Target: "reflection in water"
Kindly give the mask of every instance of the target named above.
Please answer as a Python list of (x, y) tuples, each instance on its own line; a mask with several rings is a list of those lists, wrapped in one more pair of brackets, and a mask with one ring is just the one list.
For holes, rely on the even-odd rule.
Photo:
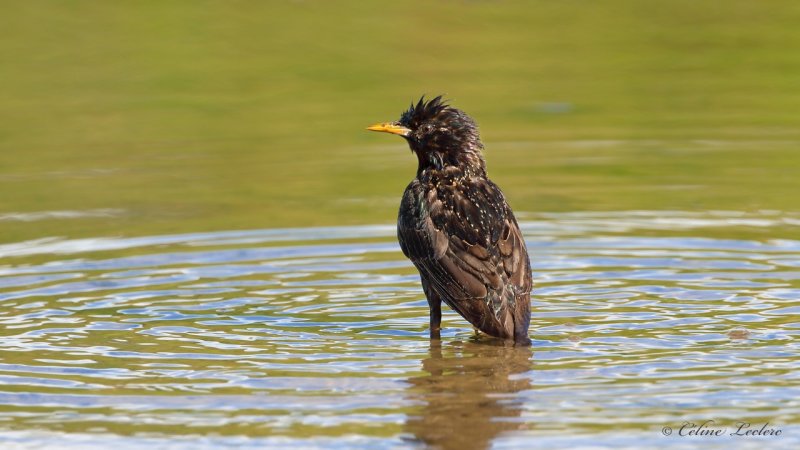
[[(406, 424), (406, 431), (412, 433), (416, 440), (433, 448), (448, 449), (479, 449), (488, 448), (495, 437), (506, 431), (516, 430), (523, 426), (519, 418), (522, 411), (522, 401), (517, 393), (530, 388), (530, 378), (514, 375), (527, 373), (532, 368), (532, 352), (530, 348), (470, 341), (446, 343), (444, 351), (440, 340), (432, 340), (429, 357), (423, 360), (423, 369), (427, 374), (409, 379), (413, 400), (426, 404), (419, 413), (410, 417)], [(452, 354), (446, 357), (443, 353)]]

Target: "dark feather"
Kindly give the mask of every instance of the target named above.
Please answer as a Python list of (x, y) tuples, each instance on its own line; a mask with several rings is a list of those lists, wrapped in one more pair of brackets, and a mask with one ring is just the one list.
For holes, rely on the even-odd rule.
[(529, 294), (531, 287), (530, 267), (525, 245), (516, 221), (499, 188), (487, 179), (462, 179), (459, 184), (440, 183), (438, 188), (426, 189), (419, 180), (414, 180), (407, 189), (402, 202), (398, 222), (398, 236), (403, 252), (417, 267), (424, 282), (440, 296), (442, 300), (480, 330), (494, 336), (513, 339), (523, 330), (527, 334), (529, 318)]
[(412, 102), (408, 110), (401, 115), (400, 123), (412, 129), (417, 127), (424, 122), (437, 116), (440, 112), (449, 107), (442, 99), (442, 95), (435, 97), (433, 100), (425, 101), (424, 94), (419, 100), (416, 105)]
[(463, 112), (448, 105), (439, 96), (427, 102), (423, 97), (403, 113), (399, 122), (410, 130), (405, 137), (419, 161), (417, 176), (407, 187), (402, 200), (398, 218), (398, 236), (402, 250), (419, 270), (423, 286), (431, 308), (431, 330), (438, 329), (439, 303), (443, 301), (480, 330), (490, 335), (528, 344), (531, 280), (530, 263), (523, 238), (513, 214), (499, 188), (487, 178), (481, 143), (475, 122)]

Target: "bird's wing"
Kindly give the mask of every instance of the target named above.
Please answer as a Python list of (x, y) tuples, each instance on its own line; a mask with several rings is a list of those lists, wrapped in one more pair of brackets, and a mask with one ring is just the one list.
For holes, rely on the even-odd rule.
[[(419, 269), (422, 276), (442, 297), (445, 302), (481, 330), (496, 336), (512, 337), (513, 330), (523, 324), (514, 325), (515, 310), (528, 311), (531, 282), (530, 267), (524, 240), (514, 217), (498, 187), (488, 180), (480, 179), (460, 184), (442, 185), (425, 189), (418, 183), (410, 184), (402, 201), (398, 225), (398, 235), (403, 251)], [(523, 314), (525, 323), (527, 329), (527, 314)]]

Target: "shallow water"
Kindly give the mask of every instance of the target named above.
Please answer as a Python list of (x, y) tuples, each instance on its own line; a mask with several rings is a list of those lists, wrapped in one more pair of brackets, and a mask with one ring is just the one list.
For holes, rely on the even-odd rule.
[[(238, 231), (126, 238), (48, 239), (0, 245), (0, 436), (6, 448), (221, 447), (383, 448), (437, 446), (441, 448), (499, 448), (609, 445), (619, 447), (716, 445), (797, 447), (800, 417), (799, 384), (800, 241), (774, 238), (800, 222), (799, 215), (769, 211), (751, 214), (723, 211), (702, 213), (633, 211), (613, 213), (519, 214), (534, 267), (532, 351), (474, 335), (470, 327), (451, 311), (445, 315), (441, 342), (428, 340), (426, 304), (415, 271), (398, 250), (392, 225)], [(678, 437), (682, 422), (710, 420), (732, 432), (739, 420), (783, 430), (779, 437)], [(664, 426), (674, 427), (676, 435), (662, 436)], [(752, 239), (730, 238), (739, 233)]]

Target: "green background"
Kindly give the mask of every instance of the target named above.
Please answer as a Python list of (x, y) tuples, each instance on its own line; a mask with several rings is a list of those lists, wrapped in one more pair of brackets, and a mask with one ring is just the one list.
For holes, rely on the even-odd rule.
[[(393, 119), (419, 94), (443, 94), (478, 120), (486, 146), (490, 175), (502, 186), (516, 211), (654, 210), (797, 210), (800, 118), (800, 3), (793, 1), (564, 1), (462, 1), (374, 3), (358, 1), (248, 1), (138, 2), (54, 1), (3, 2), (0, 32), (0, 241), (8, 242), (53, 235), (75, 237), (393, 222), (402, 190), (414, 174), (415, 160), (400, 138), (363, 131), (368, 124)], [(112, 209), (108, 216), (24, 222), (10, 214)]]

